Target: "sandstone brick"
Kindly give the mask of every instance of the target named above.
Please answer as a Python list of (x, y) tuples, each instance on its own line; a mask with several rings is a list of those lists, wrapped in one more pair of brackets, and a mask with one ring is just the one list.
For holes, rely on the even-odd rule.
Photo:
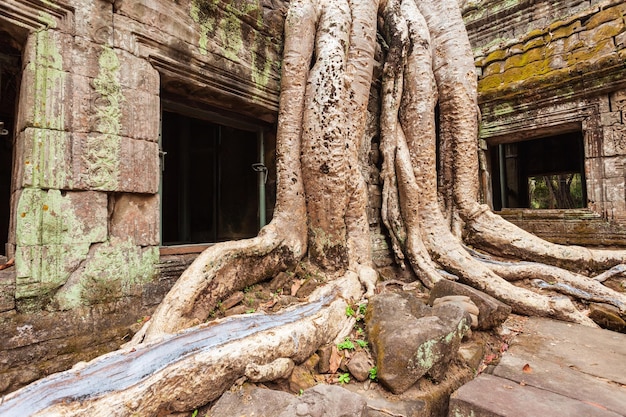
[[(119, 187), (121, 144), (122, 140), (121, 136), (95, 133), (77, 133), (72, 135), (72, 168), (75, 180), (75, 189), (87, 189), (109, 191), (118, 191)], [(142, 179), (138, 178), (135, 180), (139, 181)]]
[(69, 244), (103, 242), (107, 239), (107, 207), (108, 203), (106, 194), (101, 192), (89, 191), (70, 192), (62, 193), (56, 189), (41, 193), (42, 199), (42, 243), (47, 244)]
[(22, 64), (24, 67), (30, 65), (37, 65), (62, 71), (71, 71), (74, 67), (71, 58), (71, 52), (74, 46), (74, 41), (72, 35), (56, 30), (48, 29), (33, 32), (29, 34), (25, 45)]
[(116, 50), (120, 63), (121, 70), (120, 75), (120, 82), (123, 87), (138, 90), (155, 95), (159, 93), (160, 79), (158, 71), (145, 59), (132, 55), (126, 51), (120, 50)]
[(17, 122), (17, 132), (27, 127), (35, 127), (59, 130), (66, 130), (70, 125), (72, 115), (71, 102), (72, 93), (71, 86), (71, 78), (67, 72), (44, 65), (39, 65), (35, 63), (30, 63), (24, 69), (20, 92), (20, 110)]
[(618, 156), (616, 157), (608, 157), (603, 159), (604, 175), (604, 179), (613, 178), (621, 178), (623, 181), (624, 173), (624, 161), (622, 157)]
[(616, 48), (621, 49), (622, 49), (626, 48), (626, 32), (622, 32), (615, 37), (615, 40)]
[(15, 281), (14, 268), (10, 268), (2, 271), (0, 271), (0, 313), (12, 310), (15, 308), (15, 301), (14, 297), (15, 293)]
[(71, 135), (67, 132), (51, 129), (27, 128), (17, 136), (17, 146), (19, 153), (17, 176), (18, 183), (22, 186), (63, 189), (71, 188), (73, 182), (71, 164)]
[(493, 62), (483, 69), (482, 76), (483, 78), (492, 75), (496, 74), (500, 74), (502, 71), (502, 62)]
[(612, 38), (624, 30), (624, 23), (622, 19), (618, 21), (612, 21), (604, 23), (598, 26), (579, 33), (580, 39), (586, 43), (591, 46), (608, 39)]
[(552, 42), (558, 39), (566, 38), (577, 32), (581, 29), (581, 21), (577, 20), (569, 24), (559, 24), (562, 22), (557, 22), (557, 25), (550, 25), (550, 32), (546, 36), (546, 42)]
[(111, 198), (110, 232), (111, 236), (123, 239), (130, 238), (133, 244), (141, 246), (159, 245), (159, 200), (158, 195), (115, 194)]
[(85, 0), (79, 0), (75, 6), (75, 19), (76, 23), (75, 27), (76, 35), (91, 39), (98, 43), (110, 43), (112, 39), (113, 27), (111, 24), (112, 14), (112, 6), (111, 2), (96, 2)]
[(600, 125), (603, 126), (610, 126), (614, 125), (621, 124), (621, 112), (606, 112), (600, 114)]
[(120, 129), (120, 135), (131, 138), (139, 139), (143, 139), (154, 142), (158, 142), (160, 125), (160, 100), (158, 95), (135, 89), (131, 90), (127, 89), (123, 89), (125, 100), (124, 105), (121, 106)]
[(605, 128), (604, 129), (604, 139), (602, 142), (602, 151), (604, 156), (608, 156), (623, 155), (626, 151), (626, 125), (615, 125)]
[(72, 83), (73, 89), (72, 102), (73, 114), (71, 128), (72, 132), (79, 133), (86, 133), (92, 131), (92, 119), (95, 111), (93, 102), (95, 94), (92, 85), (93, 79), (83, 75), (77, 74), (72, 74)]
[(616, 213), (623, 213), (626, 209), (625, 186), (624, 179), (623, 175), (621, 178), (619, 177), (608, 178), (604, 180), (605, 188), (605, 194), (607, 202), (609, 201), (613, 211), (610, 215), (614, 215)]
[(158, 193), (160, 177), (160, 165), (158, 153), (158, 143), (124, 138), (121, 142), (119, 165), (118, 191), (145, 193)]
[(613, 110), (626, 110), (626, 90), (619, 90), (610, 94), (610, 103)]
[(76, 36), (75, 39), (74, 46), (70, 52), (72, 63), (72, 73), (78, 75), (87, 77), (93, 79), (97, 77), (100, 71), (99, 58), (105, 46), (101, 43), (81, 36)]
[(626, 11), (624, 4), (619, 6), (611, 7), (599, 11), (589, 18), (585, 25), (589, 29), (593, 29), (607, 23), (613, 22), (617, 22), (621, 21), (623, 25), (623, 15)]

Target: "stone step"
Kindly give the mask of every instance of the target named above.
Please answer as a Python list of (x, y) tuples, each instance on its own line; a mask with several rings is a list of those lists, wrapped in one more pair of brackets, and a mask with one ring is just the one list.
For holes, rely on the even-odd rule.
[(492, 375), (483, 374), (459, 389), (450, 398), (448, 417), (589, 417), (619, 417), (623, 414), (618, 414), (592, 402), (586, 402), (527, 385), (523, 385), (507, 379)]

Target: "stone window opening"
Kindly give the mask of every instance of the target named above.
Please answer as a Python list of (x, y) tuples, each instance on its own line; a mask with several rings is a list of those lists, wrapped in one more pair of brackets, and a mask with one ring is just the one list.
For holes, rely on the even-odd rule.
[(15, 239), (10, 236), (11, 202), (12, 185), (14, 177), (13, 172), (14, 149), (16, 132), (15, 131), (16, 114), (18, 106), (19, 88), (21, 81), (21, 65), (22, 59), (21, 47), (22, 43), (12, 35), (14, 31), (11, 27), (0, 22), (0, 255), (12, 257), (12, 241)]
[(586, 208), (587, 199), (584, 164), (584, 149), (582, 132), (576, 131), (541, 138), (509, 143), (497, 143), (489, 145), (489, 154), (491, 159), (493, 207), (497, 211), (507, 208), (551, 209), (569, 209)]
[(190, 108), (166, 101), (163, 105), (161, 124), (161, 245), (165, 247), (181, 247), (188, 251), (217, 242), (256, 236), (261, 227), (269, 221), (266, 215), (266, 200), (267, 172), (264, 159), (265, 147), (264, 132), (265, 126), (258, 125), (243, 118), (225, 117), (213, 112)]

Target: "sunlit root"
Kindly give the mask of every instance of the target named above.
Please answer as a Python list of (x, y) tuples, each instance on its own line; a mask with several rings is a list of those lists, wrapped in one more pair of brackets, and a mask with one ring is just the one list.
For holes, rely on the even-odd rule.
[[(505, 262), (482, 258), (476, 258), (480, 260), (498, 275), (509, 281), (528, 280), (533, 280), (538, 288), (554, 290), (574, 297), (583, 300), (605, 303), (613, 305), (619, 309), (622, 313), (626, 315), (626, 294), (615, 291), (603, 285), (594, 277), (589, 277), (549, 265), (531, 262)], [(611, 271), (620, 271), (624, 267), (616, 267)]]
[(606, 270), (620, 264), (626, 263), (626, 251), (620, 250), (605, 250), (591, 249), (578, 246), (568, 246), (551, 243), (523, 230), (490, 211), (486, 206), (477, 206), (475, 212), (468, 215), (466, 243), (499, 256), (507, 256), (513, 259), (525, 260), (544, 263), (579, 272), (597, 272)]
[[(145, 343), (134, 348), (115, 352), (89, 362), (80, 368), (53, 375), (5, 397), (0, 405), (0, 414), (8, 416), (101, 416), (111, 417), (136, 415), (153, 416), (189, 411), (217, 398), (247, 371), (255, 378), (254, 367), (262, 370), (258, 378), (271, 377), (267, 364), (289, 365), (291, 361), (301, 363), (322, 346), (347, 335), (346, 330), (352, 328), (354, 318), (345, 315), (346, 307), (361, 295), (361, 286), (355, 273), (349, 273), (316, 290), (309, 298), (309, 303), (296, 306), (274, 315), (254, 314), (224, 319), (150, 343)], [(283, 375), (289, 371), (281, 365), (274, 376)]]
[(209, 248), (199, 255), (184, 272), (160, 304), (150, 320), (145, 324), (143, 329), (135, 335), (129, 346), (146, 341), (154, 340), (166, 334), (170, 334), (180, 330), (205, 321), (220, 300), (225, 298), (234, 292), (267, 279), (295, 264), (303, 255), (298, 251), (303, 246), (293, 243), (289, 245), (268, 230), (256, 238), (220, 243)]

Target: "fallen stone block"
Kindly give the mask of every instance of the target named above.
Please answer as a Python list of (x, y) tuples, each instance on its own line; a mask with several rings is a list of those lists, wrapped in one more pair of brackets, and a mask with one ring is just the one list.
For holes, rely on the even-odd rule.
[(477, 329), (482, 330), (489, 330), (502, 324), (511, 312), (511, 307), (492, 297), (478, 290), (463, 284), (448, 280), (439, 280), (432, 289), (430, 294), (429, 303), (431, 306), (435, 299), (447, 296), (456, 295), (468, 296), (474, 304), (479, 308), (478, 322)]
[(395, 394), (399, 394), (407, 390), (426, 374), (437, 380), (442, 378), (451, 359), (456, 356), (463, 336), (469, 331), (471, 320), (469, 314), (458, 305), (445, 303), (432, 309), (416, 297), (408, 293), (382, 293), (370, 299), (366, 317), (366, 327), (378, 370), (378, 379), (388, 389)]

